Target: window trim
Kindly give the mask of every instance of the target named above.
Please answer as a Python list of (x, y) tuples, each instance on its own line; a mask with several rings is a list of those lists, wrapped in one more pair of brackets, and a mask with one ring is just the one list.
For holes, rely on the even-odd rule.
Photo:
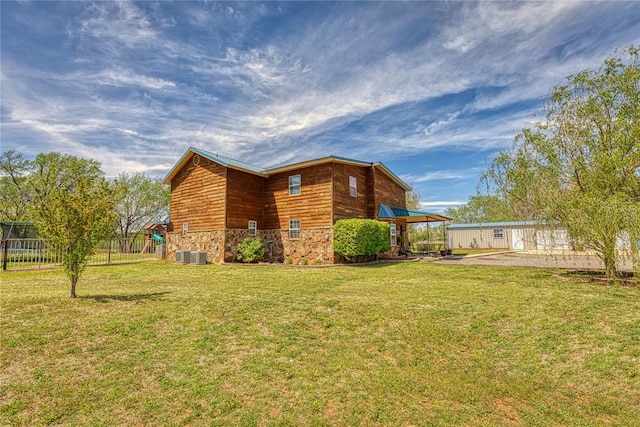
[(255, 237), (256, 235), (257, 237), (257, 221), (253, 220), (249, 220), (248, 223), (249, 236)]
[(504, 228), (494, 228), (493, 231), (493, 238), (496, 239), (504, 239)]
[(396, 224), (390, 224), (390, 244), (393, 248), (393, 246), (397, 246), (397, 234)]
[[(291, 196), (300, 195), (301, 193), (301, 174), (295, 174), (297, 175), (293, 175), (289, 176), (289, 195)], [(292, 184), (292, 180), (296, 178), (297, 178), (298, 182), (297, 184), (293, 183)], [(297, 192), (294, 191), (297, 189)]]
[[(293, 220), (289, 220), (289, 226), (288, 233), (289, 239), (294, 240), (300, 239), (301, 224), (301, 220), (299, 219), (291, 219)], [(297, 234), (297, 237), (292, 237), (292, 232), (294, 232), (294, 234)], [(294, 224), (295, 226), (297, 222), (297, 227), (293, 227)]]
[(357, 186), (357, 178), (354, 176), (349, 176), (349, 193), (351, 197), (357, 197), (358, 193)]

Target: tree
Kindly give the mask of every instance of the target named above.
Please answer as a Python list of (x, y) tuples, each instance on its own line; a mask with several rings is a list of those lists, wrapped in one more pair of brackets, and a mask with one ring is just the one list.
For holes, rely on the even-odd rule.
[(29, 161), (25, 160), (22, 154), (11, 150), (2, 153), (0, 156), (0, 219), (3, 221), (20, 222), (29, 221), (27, 208), (30, 203), (31, 196), (28, 192), (26, 186), (26, 175), (29, 165)]
[(470, 197), (466, 204), (457, 208), (449, 208), (445, 211), (445, 215), (452, 218), (454, 223), (480, 223), (506, 221), (510, 221), (531, 218), (524, 218), (513, 209), (505, 199), (496, 195), (483, 195), (479, 194)]
[(153, 179), (142, 173), (122, 173), (115, 179), (125, 194), (124, 198), (120, 202), (117, 207), (118, 216), (117, 221), (117, 230), (120, 236), (125, 237), (136, 237), (146, 223), (153, 219), (164, 215), (168, 212), (170, 192), (169, 188), (157, 179)]
[(30, 165), (27, 185), (33, 195), (30, 210), (41, 234), (50, 240), (52, 246), (61, 250), (63, 267), (71, 282), (70, 296), (75, 299), (77, 282), (86, 265), (88, 256), (94, 253), (100, 241), (112, 232), (117, 217), (115, 208), (120, 198), (120, 189), (106, 180), (98, 162), (57, 153), (38, 154)]
[[(526, 205), (540, 222), (565, 228), (573, 241), (595, 251), (604, 263), (606, 277), (617, 277), (617, 261), (620, 256), (630, 256), (637, 269), (639, 259), (638, 240), (640, 236), (640, 61), (638, 49), (632, 46), (624, 51), (620, 56), (607, 59), (598, 70), (586, 70), (567, 78), (568, 82), (553, 89), (546, 105), (546, 120), (524, 130), (516, 137), (512, 150), (500, 152), (481, 179), (501, 196), (513, 203)], [(622, 240), (630, 247), (626, 253), (616, 250)]]
[(415, 188), (410, 191), (406, 193), (406, 205), (407, 209), (415, 210), (419, 210), (421, 206), (420, 198), (420, 194)]

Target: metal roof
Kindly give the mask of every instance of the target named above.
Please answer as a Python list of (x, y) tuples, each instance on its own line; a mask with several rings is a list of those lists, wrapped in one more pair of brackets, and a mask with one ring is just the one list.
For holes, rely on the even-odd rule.
[(365, 162), (357, 160), (341, 157), (335, 156), (325, 156), (327, 157), (318, 158), (289, 164), (285, 164), (268, 169), (267, 173), (272, 174), (286, 172), (286, 171), (312, 166), (327, 163), (333, 162), (346, 164), (350, 164), (358, 166), (371, 166), (372, 163)]
[(255, 173), (264, 174), (266, 171), (266, 169), (244, 162), (221, 155), (217, 153), (213, 153), (193, 147), (189, 147), (193, 151), (215, 162), (219, 163), (224, 166), (249, 171)]
[(197, 154), (223, 166), (262, 176), (267, 178), (266, 169), (224, 156), (194, 147), (189, 147), (187, 150), (166, 176), (163, 180), (164, 184), (170, 184), (171, 180), (193, 156)]
[(372, 166), (377, 167), (385, 174), (399, 185), (406, 191), (410, 191), (411, 187), (403, 181), (382, 163), (378, 162), (374, 163), (368, 162), (336, 156), (326, 156), (328, 157), (319, 158), (280, 166), (266, 170), (265, 173), (269, 174), (280, 173), (296, 169), (332, 162), (366, 167), (370, 167)]
[(457, 224), (452, 224), (447, 227), (448, 229), (467, 228), (492, 228), (499, 227), (522, 226), (532, 226), (540, 224), (535, 221), (508, 221), (504, 222), (495, 222), (479, 223)]
[(385, 174), (399, 185), (406, 191), (410, 191), (411, 187), (380, 162), (372, 163), (336, 156), (330, 156), (284, 165), (269, 169), (262, 168), (254, 165), (194, 147), (189, 147), (183, 155), (166, 176), (163, 181), (166, 184), (170, 184), (171, 180), (186, 163), (196, 154), (206, 158), (223, 166), (236, 169), (264, 177), (297, 169), (332, 162), (366, 167), (371, 166), (377, 167)]
[(393, 211), (388, 205), (384, 204), (380, 204), (379, 210), (378, 213), (378, 218), (396, 218), (396, 216)]
[(431, 222), (439, 222), (448, 221), (452, 219), (444, 215), (437, 213), (414, 210), (398, 207), (394, 207), (393, 211), (396, 217), (400, 217), (404, 219), (408, 223)]

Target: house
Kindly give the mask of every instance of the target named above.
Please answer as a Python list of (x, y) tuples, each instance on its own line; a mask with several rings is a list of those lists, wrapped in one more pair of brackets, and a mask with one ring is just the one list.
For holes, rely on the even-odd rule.
[(512, 222), (496, 222), (465, 224), (452, 224), (447, 227), (448, 233), (448, 245), (452, 248), (477, 249), (499, 249), (525, 251), (546, 250), (572, 250), (567, 231), (562, 229), (555, 230), (533, 221), (514, 221)]
[(381, 163), (372, 163), (332, 156), (266, 169), (190, 146), (166, 177), (164, 183), (171, 186), (170, 209), (170, 223), (167, 235), (167, 256), (172, 257), (177, 250), (207, 251), (207, 262), (230, 262), (236, 259), (238, 246), (246, 237), (257, 236), (267, 242), (267, 256), (274, 261), (333, 263), (337, 260), (332, 248), (333, 226), (337, 220), (348, 218), (367, 218), (388, 221), (391, 226), (391, 254), (398, 252), (398, 236), (406, 237), (406, 223), (427, 220), (426, 213), (406, 210), (406, 192), (411, 188)]

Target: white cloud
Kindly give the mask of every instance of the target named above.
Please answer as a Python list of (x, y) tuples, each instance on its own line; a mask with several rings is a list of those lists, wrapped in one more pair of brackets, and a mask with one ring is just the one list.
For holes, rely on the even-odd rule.
[(433, 170), (425, 172), (424, 174), (419, 176), (403, 175), (400, 177), (405, 181), (414, 184), (422, 183), (439, 180), (455, 180), (466, 179), (472, 176), (477, 176), (477, 170), (471, 170), (467, 169), (466, 171), (454, 170)]
[(428, 202), (420, 202), (420, 206), (425, 207), (441, 207), (445, 206), (449, 207), (454, 206), (459, 206), (464, 205), (468, 202), (466, 201), (432, 201)]
[(112, 2), (96, 2), (89, 4), (86, 10), (86, 18), (81, 21), (78, 26), (68, 27), (68, 33), (73, 36), (78, 37), (82, 43), (84, 37), (91, 37), (93, 43), (99, 41), (103, 47), (108, 45), (112, 54), (119, 48), (131, 48), (147, 46), (156, 39), (157, 33), (149, 19), (134, 3), (127, 1), (114, 1)]
[(137, 86), (153, 90), (167, 89), (176, 87), (176, 83), (164, 79), (151, 77), (137, 74), (134, 72), (129, 70), (114, 68), (115, 69), (104, 70), (97, 75), (91, 77), (91, 80), (95, 79), (98, 83), (106, 85), (123, 86)]
[[(611, 23), (639, 9), (630, 2), (614, 6), (582, 2), (524, 2), (380, 3), (363, 5), (358, 3), (312, 4), (316, 13), (301, 20), (282, 21), (275, 30), (260, 20), (265, 16), (275, 19), (300, 4), (180, 3), (174, 10), (163, 3), (99, 2), (72, 5), (85, 11), (71, 16), (52, 16), (52, 22), (61, 22), (69, 37), (60, 50), (61, 64), (36, 66), (4, 52), (11, 42), (3, 39), (2, 88), (3, 130), (10, 121), (13, 135), (29, 137), (46, 135), (41, 146), (100, 155), (108, 168), (144, 168), (158, 172), (180, 156), (187, 146), (194, 145), (268, 166), (288, 160), (333, 154), (373, 160), (416, 157), (430, 150), (464, 147), (492, 150), (506, 147), (530, 118), (529, 107), (506, 108), (540, 100), (566, 75), (600, 63), (615, 45), (639, 40), (633, 25), (611, 27)], [(442, 170), (414, 177), (419, 184), (438, 179), (465, 180), (462, 172)], [(161, 150), (160, 158), (147, 155)]]

